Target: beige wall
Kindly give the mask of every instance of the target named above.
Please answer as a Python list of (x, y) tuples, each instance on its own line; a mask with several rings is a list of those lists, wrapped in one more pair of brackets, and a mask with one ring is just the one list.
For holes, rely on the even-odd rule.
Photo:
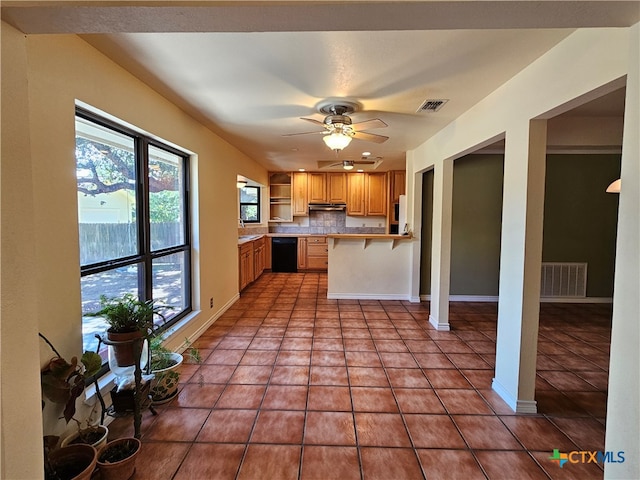
[[(24, 441), (3, 443), (3, 478), (35, 478), (41, 474), (41, 465), (24, 445), (41, 445), (39, 364), (52, 355), (47, 347), (40, 344), (40, 355), (34, 355), (38, 348), (37, 331), (44, 333), (64, 356), (78, 355), (82, 350), (81, 329), (80, 280), (74, 148), (74, 110), (77, 99), (194, 154), (192, 179), (194, 286), (194, 310), (198, 310), (189, 324), (175, 335), (174, 347), (201, 329), (238, 295), (237, 250), (237, 200), (236, 175), (240, 173), (260, 183), (267, 184), (267, 172), (261, 167), (74, 35), (24, 36), (8, 25), (2, 24), (2, 259), (2, 283), (14, 288), (3, 288), (2, 307), (2, 433), (20, 430)], [(28, 403), (22, 400), (5, 368), (13, 362), (21, 364), (18, 385), (28, 393)], [(17, 461), (31, 457), (30, 466), (18, 467)], [(214, 297), (214, 308), (209, 308), (209, 297)], [(11, 424), (19, 418), (21, 428)]]

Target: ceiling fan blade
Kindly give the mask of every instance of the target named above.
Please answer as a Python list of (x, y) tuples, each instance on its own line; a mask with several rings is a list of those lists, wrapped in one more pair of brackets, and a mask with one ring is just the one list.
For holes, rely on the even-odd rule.
[(306, 135), (321, 134), (323, 135), (327, 133), (325, 130), (321, 131), (306, 132), (296, 133), (284, 134), (281, 136), (291, 136)]
[(388, 140), (389, 137), (384, 136), (380, 135), (363, 132), (356, 132), (354, 136), (354, 138), (361, 140), (368, 141), (376, 143), (383, 143)]
[(367, 165), (374, 164), (377, 162), (373, 161), (355, 161), (352, 163), (356, 164)]
[(314, 119), (301, 117), (300, 119), (303, 120), (319, 125), (323, 127), (326, 125), (322, 122)]
[(351, 125), (355, 130), (360, 131), (368, 130), (378, 128), (383, 128), (388, 126), (386, 123), (379, 119), (370, 119), (372, 120), (362, 121)]

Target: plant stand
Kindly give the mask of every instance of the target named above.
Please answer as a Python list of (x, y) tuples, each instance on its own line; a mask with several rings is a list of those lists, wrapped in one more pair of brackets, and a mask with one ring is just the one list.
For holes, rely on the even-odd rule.
[[(105, 336), (96, 335), (99, 341), (98, 350), (99, 352), (100, 342), (111, 346), (126, 343), (128, 344), (133, 343), (135, 360), (134, 367), (134, 372), (135, 388), (132, 394), (127, 395), (133, 399), (132, 405), (134, 421), (134, 438), (139, 439), (141, 435), (141, 421), (143, 408), (149, 408), (153, 415), (157, 415), (156, 410), (152, 407), (149, 392), (150, 385), (148, 381), (143, 387), (142, 382), (142, 370), (140, 366), (140, 362), (144, 337), (136, 339), (119, 342), (115, 342), (106, 338)], [(113, 406), (106, 412), (111, 416), (119, 416), (124, 413), (117, 412)], [(124, 414), (129, 413), (125, 411)]]

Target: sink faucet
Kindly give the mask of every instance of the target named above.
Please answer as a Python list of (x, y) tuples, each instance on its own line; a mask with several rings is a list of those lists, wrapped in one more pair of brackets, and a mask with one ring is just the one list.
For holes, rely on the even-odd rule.
[(245, 228), (245, 224), (243, 219), (241, 218), (239, 218), (239, 220), (241, 228)]

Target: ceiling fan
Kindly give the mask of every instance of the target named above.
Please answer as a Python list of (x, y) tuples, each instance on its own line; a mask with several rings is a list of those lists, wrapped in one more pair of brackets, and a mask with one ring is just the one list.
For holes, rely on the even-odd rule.
[(319, 112), (327, 115), (323, 122), (309, 118), (300, 118), (322, 127), (325, 129), (317, 131), (288, 134), (282, 136), (290, 136), (316, 134), (324, 135), (323, 140), (328, 147), (337, 152), (347, 147), (352, 138), (379, 143), (385, 142), (390, 137), (365, 132), (364, 130), (387, 127), (386, 123), (379, 119), (372, 119), (357, 123), (353, 123), (349, 115), (356, 110), (357, 104), (349, 102), (343, 101), (340, 103), (328, 103), (319, 107)]
[(382, 157), (366, 157), (364, 156), (359, 160), (346, 159), (337, 161), (318, 161), (318, 165), (321, 169), (341, 167), (345, 170), (351, 170), (358, 166), (373, 166), (372, 168), (377, 167), (382, 161)]

